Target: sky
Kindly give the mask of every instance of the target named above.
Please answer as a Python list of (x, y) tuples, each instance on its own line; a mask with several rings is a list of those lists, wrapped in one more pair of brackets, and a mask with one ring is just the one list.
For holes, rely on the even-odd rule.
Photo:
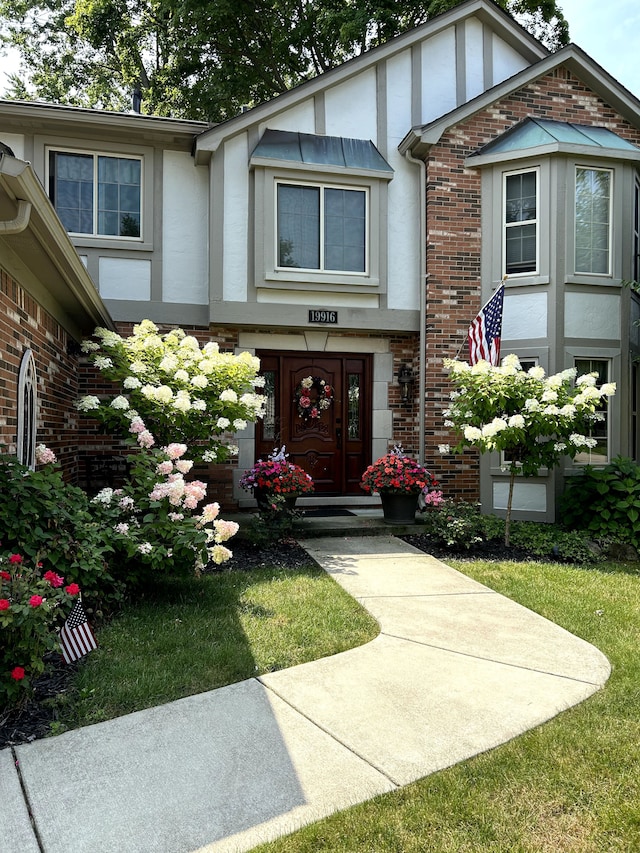
[[(595, 0), (557, 0), (569, 24), (570, 39), (602, 66), (620, 83), (640, 99), (640, 3), (635, 0)], [(17, 71), (17, 62), (15, 57), (0, 57), (0, 95), (5, 91), (5, 71)]]

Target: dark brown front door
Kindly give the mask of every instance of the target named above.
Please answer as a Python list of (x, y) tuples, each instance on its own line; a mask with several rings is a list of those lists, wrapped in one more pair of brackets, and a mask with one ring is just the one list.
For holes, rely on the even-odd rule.
[[(370, 356), (312, 354), (308, 353), (279, 355), (258, 352), (266, 382), (267, 408), (264, 420), (258, 423), (256, 434), (256, 458), (264, 458), (276, 447), (285, 445), (291, 461), (299, 465), (313, 477), (316, 495), (362, 494), (359, 485), (361, 475), (369, 460), (371, 410)], [(311, 382), (309, 407), (300, 406), (302, 381)], [(331, 403), (322, 409), (318, 395), (323, 395), (326, 387), (330, 388)], [(302, 413), (312, 408), (319, 410), (317, 418)]]

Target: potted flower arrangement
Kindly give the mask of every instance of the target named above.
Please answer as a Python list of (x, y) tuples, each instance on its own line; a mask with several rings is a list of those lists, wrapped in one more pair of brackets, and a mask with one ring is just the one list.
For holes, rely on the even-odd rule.
[(367, 492), (380, 494), (386, 523), (414, 523), (420, 495), (426, 496), (431, 489), (437, 488), (438, 482), (426, 468), (403, 452), (401, 445), (396, 445), (392, 451), (381, 457), (366, 469), (361, 480), (361, 488)]
[(239, 483), (242, 488), (248, 491), (252, 491), (261, 509), (279, 509), (283, 507), (293, 508), (298, 496), (314, 492), (313, 478), (299, 466), (288, 461), (284, 445), (280, 450), (276, 449), (264, 460), (258, 460), (251, 469), (247, 470), (240, 479)]

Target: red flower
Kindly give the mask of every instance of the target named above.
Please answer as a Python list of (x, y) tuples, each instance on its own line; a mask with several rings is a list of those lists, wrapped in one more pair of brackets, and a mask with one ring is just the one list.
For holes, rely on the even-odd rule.
[(0, 611), (8, 610), (10, 607), (10, 601), (7, 599), (0, 599)]
[(13, 554), (9, 556), (9, 562), (13, 564), (19, 564), (23, 562), (23, 558), (21, 555), (17, 554)]
[(64, 582), (64, 578), (54, 572), (50, 570), (43, 575), (43, 579), (49, 582), (53, 588), (58, 588), (62, 586)]
[(39, 607), (43, 602), (43, 597), (38, 595), (34, 595), (30, 597), (29, 602), (30, 606), (34, 608)]
[(25, 675), (25, 671), (23, 667), (16, 666), (11, 672), (11, 676), (14, 680), (18, 681), (24, 679)]
[(329, 385), (325, 385), (324, 390), (325, 396), (327, 397), (331, 397), (332, 393), (331, 386)]
[(9, 573), (5, 571), (0, 571), (0, 578), (4, 580), (8, 581), (12, 578), (11, 577)]
[(77, 583), (72, 583), (65, 587), (65, 590), (69, 595), (74, 596), (80, 593), (80, 589)]
[(304, 408), (308, 408), (311, 404), (311, 400), (309, 396), (301, 396), (299, 402), (300, 406)]

